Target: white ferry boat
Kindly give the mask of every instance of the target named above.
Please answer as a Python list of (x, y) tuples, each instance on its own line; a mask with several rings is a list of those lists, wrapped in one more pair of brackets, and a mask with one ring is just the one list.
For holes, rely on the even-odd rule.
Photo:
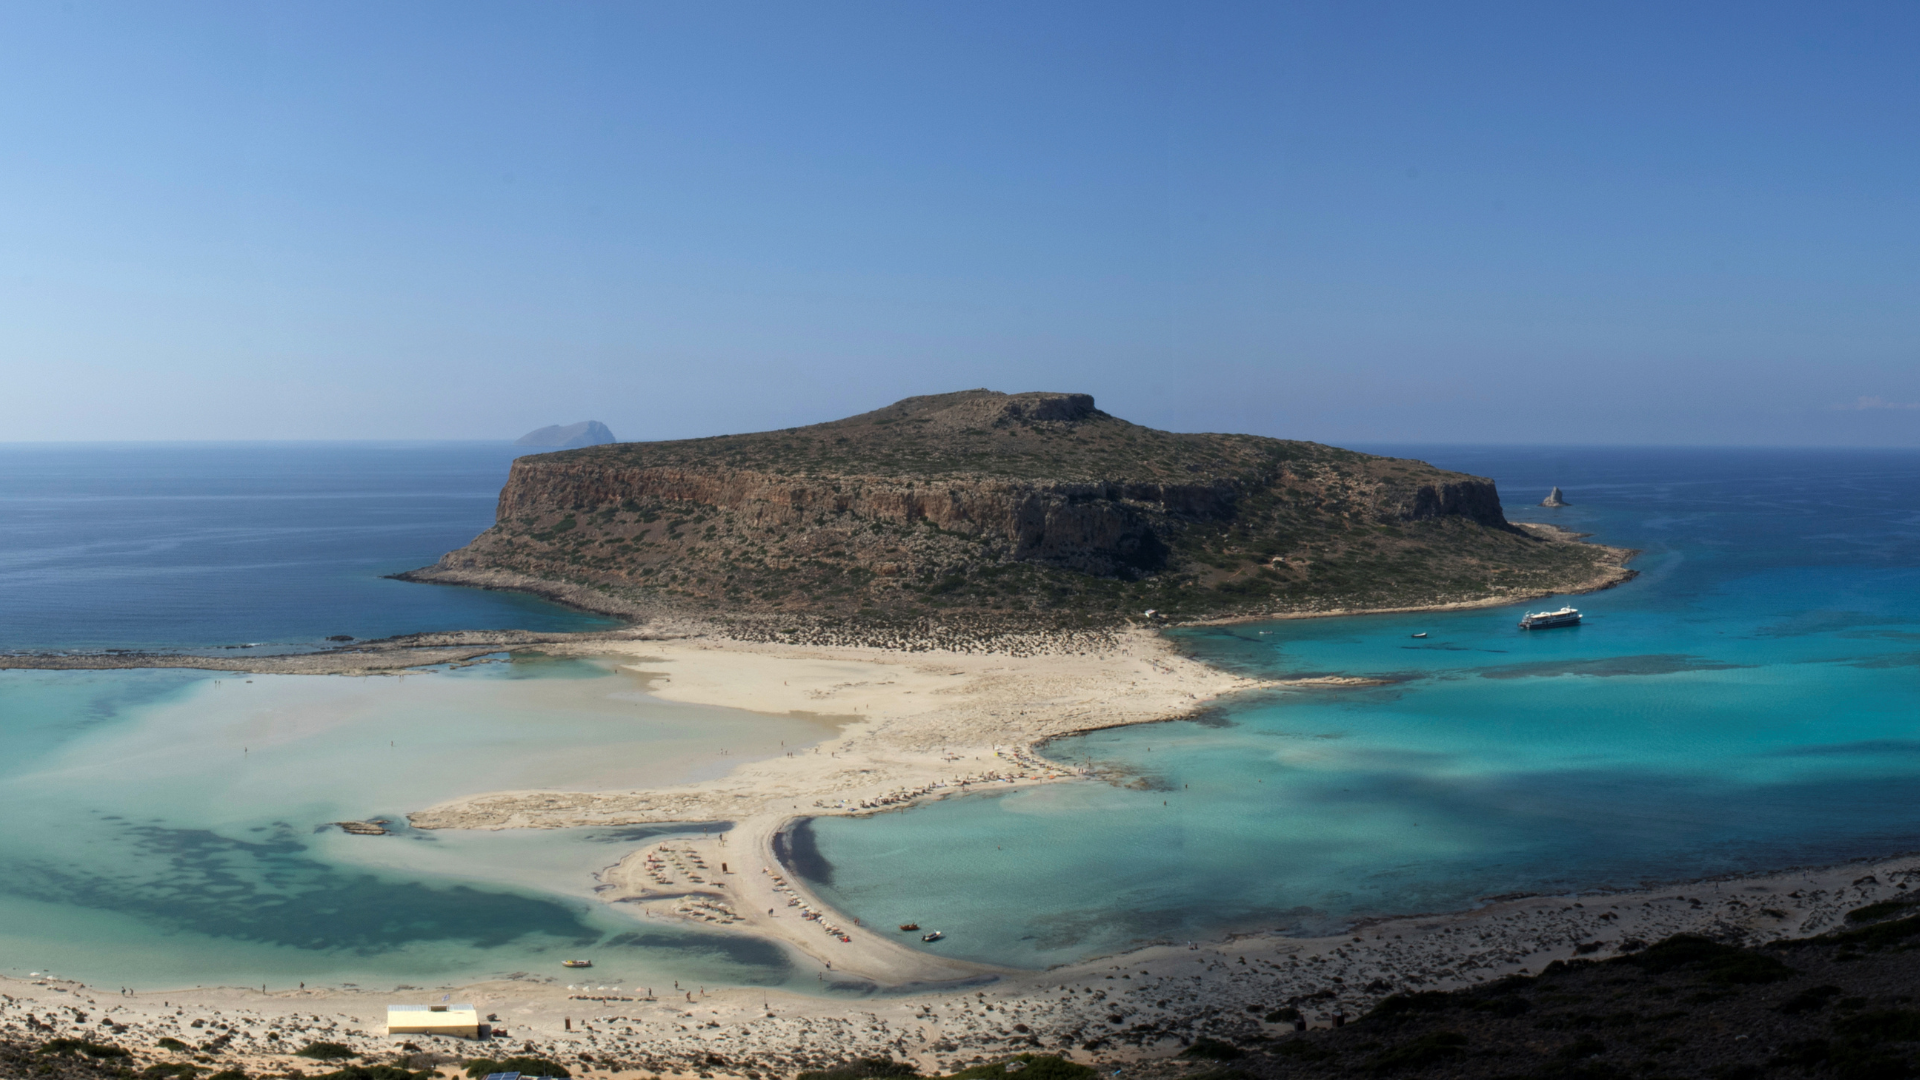
[(1564, 607), (1558, 611), (1534, 613), (1526, 613), (1518, 624), (1519, 628), (1526, 630), (1546, 629), (1579, 625), (1582, 618), (1581, 611), (1571, 607)]

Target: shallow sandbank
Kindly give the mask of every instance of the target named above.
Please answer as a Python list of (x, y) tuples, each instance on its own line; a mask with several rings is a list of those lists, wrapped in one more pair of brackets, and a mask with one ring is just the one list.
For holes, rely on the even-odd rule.
[(75, 670), (103, 670), (169, 668), (269, 674), (358, 675), (388, 673), (413, 668), (468, 662), (503, 650), (651, 636), (661, 631), (624, 631), (545, 634), (525, 631), (510, 630), (430, 633), (352, 643), (308, 652), (252, 654), (235, 650), (228, 655), (200, 652), (110, 651), (0, 654), (0, 669)]

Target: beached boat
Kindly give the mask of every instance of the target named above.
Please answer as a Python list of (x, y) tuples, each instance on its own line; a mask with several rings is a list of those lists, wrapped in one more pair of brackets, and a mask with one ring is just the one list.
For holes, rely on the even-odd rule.
[(1525, 613), (1517, 625), (1524, 630), (1536, 630), (1579, 625), (1583, 617), (1579, 610), (1571, 607), (1564, 607), (1555, 612)]
[(920, 929), (919, 924), (911, 922), (899, 925), (899, 929), (904, 932), (916, 931)]
[(941, 931), (933, 931), (923, 935), (921, 939), (924, 942), (934, 942), (940, 940), (945, 936)]
[(592, 965), (592, 961), (575, 959), (562, 961), (563, 967), (570, 968), (590, 968)]

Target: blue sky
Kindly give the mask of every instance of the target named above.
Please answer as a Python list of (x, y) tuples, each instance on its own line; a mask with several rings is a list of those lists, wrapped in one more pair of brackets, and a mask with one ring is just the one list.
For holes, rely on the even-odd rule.
[(510, 438), (539, 425), (597, 417), (626, 439), (668, 438), (827, 420), (917, 393), (976, 387), (1090, 391), (1115, 415), (1179, 430), (1236, 430), (1330, 441), (1920, 445), (1920, 7), (1912, 4), (1079, 4), (107, 3), (75, 0), (0, 8), (0, 439)]

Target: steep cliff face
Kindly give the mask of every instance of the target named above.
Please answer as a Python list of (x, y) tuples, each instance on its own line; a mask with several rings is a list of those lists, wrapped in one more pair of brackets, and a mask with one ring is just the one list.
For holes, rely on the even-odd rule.
[(824, 516), (906, 527), (923, 525), (996, 543), (1013, 559), (1038, 561), (1098, 574), (1116, 574), (1125, 568), (1156, 569), (1163, 565), (1166, 549), (1154, 534), (1173, 517), (1204, 520), (1231, 518), (1239, 490), (1232, 481), (1177, 484), (1106, 482), (1045, 482), (987, 479), (906, 480), (889, 476), (791, 477), (751, 470), (622, 467), (534, 458), (516, 461), (499, 503), (499, 521), (539, 520), (612, 506), (681, 505), (723, 511), (735, 526), (751, 530), (797, 530)]
[(496, 526), (440, 563), (442, 573), (504, 570), (536, 578), (646, 592), (713, 609), (919, 613), (954, 605), (1008, 612), (1093, 608), (1116, 614), (1157, 598), (1159, 609), (1283, 607), (1378, 589), (1364, 574), (1372, 564), (1396, 590), (1454, 588), (1539, 563), (1543, 542), (1506, 524), (1493, 483), (1412, 461), (1374, 457), (1314, 444), (1238, 435), (1193, 435), (1154, 431), (1108, 416), (1085, 394), (967, 392), (907, 400), (848, 420), (774, 432), (674, 442), (621, 444), (520, 458), (500, 496)]
[(1423, 483), (1412, 489), (1411, 498), (1400, 500), (1393, 510), (1404, 520), (1424, 520), (1448, 516), (1458, 516), (1493, 528), (1507, 525), (1495, 487), (1491, 481), (1474, 478)]

